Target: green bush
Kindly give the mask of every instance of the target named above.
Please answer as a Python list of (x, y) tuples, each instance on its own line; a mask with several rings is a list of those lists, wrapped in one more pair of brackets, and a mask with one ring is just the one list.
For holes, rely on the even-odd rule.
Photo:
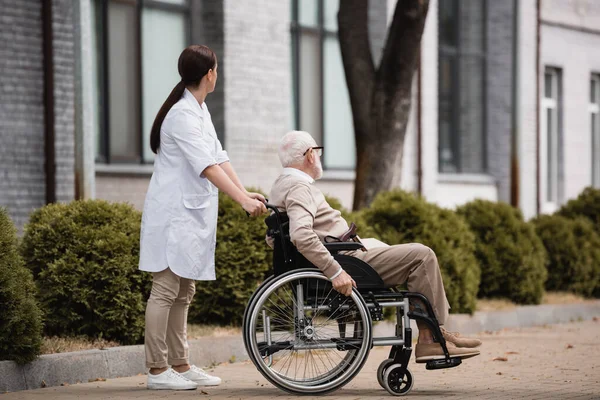
[(558, 214), (571, 219), (581, 216), (590, 220), (593, 225), (596, 232), (600, 234), (600, 189), (596, 189), (588, 186), (576, 199), (569, 200), (565, 205), (564, 204), (558, 212)]
[(33, 273), (38, 289), (38, 298), (45, 315), (46, 324), (45, 330), (48, 335), (69, 336), (84, 335), (93, 338), (101, 337), (126, 344), (139, 343), (143, 337), (145, 305), (149, 292), (151, 276), (138, 270), (141, 213), (129, 205), (96, 200), (92, 201), (77, 201), (67, 204), (51, 204), (33, 212), (26, 227), (22, 245), (22, 252), (27, 265)]
[(593, 224), (583, 217), (572, 220), (558, 215), (544, 215), (533, 220), (534, 226), (546, 249), (548, 256), (547, 266), (548, 272), (548, 278), (546, 282), (546, 289), (558, 291), (569, 291), (585, 296), (600, 295), (600, 236), (594, 230)]
[(377, 238), (391, 245), (414, 242), (421, 243), (429, 247), (436, 253), (442, 274), (447, 297), (454, 313), (464, 312), (471, 313), (475, 311), (476, 297), (480, 279), (480, 270), (473, 255), (474, 247), (474, 237), (463, 220), (450, 210), (443, 209), (415, 195), (399, 190), (379, 194), (370, 207), (355, 213), (360, 236)]
[(241, 324), (244, 311), (248, 300), (259, 284), (271, 273), (272, 261), (272, 251), (265, 242), (266, 226), (264, 222), (264, 217), (254, 218), (248, 217), (243, 209), (228, 196), (221, 194), (219, 198), (219, 207), (217, 237), (217, 243), (215, 252), (216, 274), (216, 281), (197, 281), (195, 299), (189, 310), (189, 320), (197, 323)]
[(479, 297), (506, 297), (519, 304), (540, 304), (544, 291), (544, 285), (547, 275), (545, 266), (546, 256), (542, 242), (537, 236), (533, 226), (524, 221), (520, 211), (505, 203), (498, 203), (481, 200), (476, 200), (458, 208), (457, 212), (465, 218), (476, 238), (476, 249), (475, 254), (479, 262), (482, 277), (479, 292)]
[(22, 258), (18, 252), (16, 230), (5, 209), (0, 208), (0, 354), (0, 360), (14, 360), (19, 363), (26, 363), (35, 359), (40, 352), (41, 343), (42, 323), (41, 312), (35, 299), (36, 290), (30, 271), (24, 267)]

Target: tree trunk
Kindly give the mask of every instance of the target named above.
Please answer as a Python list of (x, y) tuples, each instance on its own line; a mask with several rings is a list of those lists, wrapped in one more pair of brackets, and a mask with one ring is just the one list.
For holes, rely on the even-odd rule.
[(348, 85), (353, 117), (357, 155), (355, 188), (353, 209), (357, 210), (370, 204), (378, 192), (391, 189), (394, 171), (401, 163), (403, 147), (411, 104), (412, 79), (419, 59), (421, 38), (430, 0), (398, 0), (379, 67), (375, 69), (370, 48), (368, 30), (368, 0), (345, 0), (340, 2), (338, 17), (340, 44), (346, 79)]

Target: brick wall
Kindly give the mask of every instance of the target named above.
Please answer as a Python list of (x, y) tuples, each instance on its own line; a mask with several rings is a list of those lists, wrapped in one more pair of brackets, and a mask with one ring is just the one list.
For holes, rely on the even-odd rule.
[[(24, 1), (0, 0), (0, 7), (0, 124), (0, 140), (3, 144), (0, 148), (0, 206), (6, 207), (20, 229), (27, 220), (29, 213), (45, 203), (44, 105), (43, 98), (44, 81), (41, 6), (39, 1), (29, 0)], [(67, 0), (56, 0), (53, 6), (53, 18), (55, 54), (55, 107), (57, 200), (67, 201), (73, 198), (74, 133), (73, 122), (73, 32), (71, 2)]]
[(74, 169), (75, 155), (74, 100), (75, 80), (73, 5), (71, 0), (53, 0), (54, 60), (54, 75), (55, 131), (56, 141), (55, 145), (56, 157), (56, 197), (58, 202), (66, 202), (74, 199)]
[(233, 0), (225, 0), (225, 14), (224, 23), (226, 72), (223, 83), (225, 94), (225, 112), (227, 124), (225, 147), (244, 184), (248, 186), (255, 186), (267, 191), (280, 170), (277, 154), (277, 147), (279, 139), (290, 127), (291, 76), (290, 39), (290, 5), (288, 1), (257, 0), (240, 2)]
[(36, 0), (13, 1), (9, 0), (0, 0), (0, 143), (0, 206), (6, 207), (17, 226), (21, 226), (26, 222), (29, 212), (45, 203), (44, 143), (43, 64), (41, 12), (40, 2)]

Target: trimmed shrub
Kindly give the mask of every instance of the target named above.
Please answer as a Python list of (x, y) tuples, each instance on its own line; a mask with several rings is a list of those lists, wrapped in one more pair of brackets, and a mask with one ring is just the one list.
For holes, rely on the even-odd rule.
[(481, 282), (479, 290), (479, 297), (506, 297), (519, 304), (540, 304), (544, 291), (544, 285), (547, 275), (545, 266), (546, 256), (542, 242), (537, 236), (532, 225), (524, 221), (520, 211), (505, 203), (498, 203), (481, 200), (476, 200), (458, 208), (457, 212), (465, 218), (476, 238), (476, 248), (475, 253), (481, 268)]
[(355, 213), (360, 236), (377, 238), (391, 245), (414, 242), (421, 243), (429, 247), (436, 253), (443, 278), (446, 295), (454, 313), (474, 313), (476, 306), (476, 296), (480, 279), (480, 270), (473, 255), (474, 247), (474, 237), (463, 220), (453, 212), (436, 206), (413, 194), (398, 190), (379, 194), (370, 207)]
[(576, 199), (569, 200), (565, 205), (564, 204), (558, 212), (558, 214), (568, 218), (585, 217), (592, 223), (596, 232), (600, 234), (600, 189), (596, 189), (588, 186)]
[(41, 312), (35, 299), (36, 292), (31, 273), (24, 267), (22, 258), (18, 252), (16, 230), (5, 208), (0, 208), (0, 356), (0, 360), (13, 360), (22, 364), (32, 361), (39, 355), (42, 339), (42, 323)]
[(564, 291), (569, 291), (585, 296), (600, 295), (600, 236), (595, 232), (592, 222), (582, 217), (573, 220), (557, 215), (544, 215), (533, 220), (536, 231), (543, 243), (548, 255), (547, 267), (548, 273), (548, 278), (545, 285), (547, 290)]
[(103, 338), (127, 344), (138, 343), (143, 339), (145, 303), (149, 293), (151, 276), (138, 270), (141, 213), (129, 205), (95, 200), (91, 201), (75, 201), (68, 204), (51, 204), (33, 212), (26, 227), (22, 245), (22, 252), (27, 265), (33, 273), (38, 289), (38, 298), (44, 312), (46, 321), (45, 331), (48, 335), (73, 336), (83, 335), (93, 338)]
[(215, 253), (216, 273), (216, 281), (197, 281), (195, 299), (189, 308), (189, 320), (198, 323), (241, 324), (245, 307), (250, 297), (257, 287), (272, 271), (272, 251), (265, 242), (266, 227), (264, 217), (254, 218), (248, 217), (243, 209), (228, 196), (223, 194), (219, 198), (219, 207), (217, 231), (217, 241)]

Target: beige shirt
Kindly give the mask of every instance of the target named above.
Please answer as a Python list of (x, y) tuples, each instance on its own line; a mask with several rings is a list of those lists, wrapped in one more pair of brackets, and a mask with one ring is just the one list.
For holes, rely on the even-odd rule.
[(299, 170), (291, 168), (285, 168), (282, 174), (276, 180), (273, 185), (269, 201), (287, 214), (290, 222), (290, 233), (291, 241), (304, 257), (318, 268), (329, 278), (335, 275), (341, 268), (339, 264), (333, 257), (323, 244), (324, 238), (328, 235), (339, 237), (349, 229), (347, 222), (341, 216), (340, 211), (333, 209), (327, 202), (322, 192), (314, 185), (314, 181), (310, 176)]

